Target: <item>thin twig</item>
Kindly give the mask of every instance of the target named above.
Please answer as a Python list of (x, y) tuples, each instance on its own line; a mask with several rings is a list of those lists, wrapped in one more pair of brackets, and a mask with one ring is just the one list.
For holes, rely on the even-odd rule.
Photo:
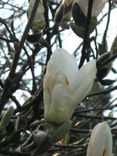
[(89, 29), (91, 17), (93, 2), (93, 0), (89, 0), (88, 3), (88, 11), (86, 20), (85, 29), (84, 37), (83, 46), (81, 54), (82, 54), (79, 66), (79, 68), (81, 68), (85, 60), (86, 57), (87, 60), (88, 62), (88, 56), (86, 52), (87, 44), (88, 44), (88, 40), (89, 36), (88, 37), (89, 32)]

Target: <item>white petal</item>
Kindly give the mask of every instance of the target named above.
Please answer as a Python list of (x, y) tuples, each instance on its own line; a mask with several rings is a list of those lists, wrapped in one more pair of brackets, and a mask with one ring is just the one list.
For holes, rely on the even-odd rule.
[(72, 91), (74, 100), (76, 101), (75, 103), (77, 104), (82, 100), (84, 99), (87, 94), (88, 94), (92, 87), (95, 79), (96, 77), (97, 70), (96, 67), (96, 62), (95, 60), (91, 60), (91, 61), (84, 65), (78, 72), (74, 80), (72, 86), (71, 84), (72, 88)]
[(75, 57), (67, 52), (66, 50), (62, 49), (57, 49), (52, 55), (50, 61), (48, 62), (47, 69), (47, 73), (49, 70), (49, 75), (50, 73), (51, 77), (55, 77), (55, 75), (57, 75), (59, 73), (65, 74), (70, 84), (71, 83), (73, 82), (74, 75), (75, 77), (78, 69), (77, 64)]
[(112, 156), (112, 138), (111, 131), (107, 123), (108, 122), (102, 122), (104, 123), (100, 123), (95, 126), (92, 132), (89, 143), (87, 151), (87, 156)]
[(44, 116), (46, 121), (48, 122), (52, 122), (58, 124), (60, 124), (64, 122), (70, 118), (76, 106), (87, 94), (90, 90), (93, 84), (94, 80), (96, 76), (96, 65), (95, 60), (91, 61), (84, 66), (78, 71), (77, 66), (76, 60), (75, 60), (74, 56), (70, 55), (69, 53), (62, 49), (57, 49), (52, 55), (48, 63), (46, 73), (44, 77), (43, 87), (44, 91)]
[[(51, 97), (51, 101), (50, 98), (47, 99), (49, 100), (44, 101), (44, 116), (46, 121), (49, 122), (53, 123), (60, 124), (64, 122), (70, 118), (74, 110), (73, 103), (74, 103), (73, 98), (70, 97), (73, 95), (70, 95), (67, 88), (68, 86), (66, 79), (66, 76), (64, 75), (59, 75), (56, 77), (56, 81), (51, 92), (51, 95), (48, 97), (52, 96)], [(46, 99), (48, 94), (49, 93), (45, 92), (44, 93), (45, 98), (43, 99)]]
[[(93, 16), (97, 17), (98, 15), (102, 10), (104, 6), (107, 1), (108, 0), (94, 0), (93, 3), (92, 12), (92, 16)], [(81, 9), (85, 15), (86, 16), (87, 16), (88, 4), (88, 0), (76, 0), (76, 1), (79, 5)]]

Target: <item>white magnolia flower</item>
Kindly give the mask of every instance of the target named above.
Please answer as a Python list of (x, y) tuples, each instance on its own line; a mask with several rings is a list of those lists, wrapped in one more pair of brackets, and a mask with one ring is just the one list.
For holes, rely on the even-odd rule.
[(78, 69), (75, 57), (63, 49), (57, 49), (52, 55), (48, 63), (46, 73), (44, 77), (43, 90), (44, 88), (44, 116), (46, 121), (48, 122), (52, 122), (58, 124), (60, 124), (64, 122), (70, 118), (74, 110), (79, 102), (88, 94), (91, 89), (93, 85), (94, 80), (96, 77), (96, 61), (94, 60), (90, 61), (79, 70)]
[[(92, 11), (92, 15), (93, 17), (97, 17), (104, 7), (106, 2), (108, 1), (106, 0), (94, 0), (93, 2)], [(85, 16), (87, 16), (88, 8), (88, 0), (75, 0), (79, 6), (80, 8), (83, 12)]]
[(94, 127), (94, 128), (91, 135), (87, 151), (87, 156), (112, 156), (112, 136), (110, 128), (107, 123), (108, 122), (103, 122), (98, 124)]
[[(35, 15), (32, 25), (32, 29), (34, 33), (38, 33), (40, 30), (44, 28), (45, 24), (44, 12), (44, 8), (42, 0), (40, 0), (40, 2)], [(35, 2), (35, 0), (30, 0), (29, 5), (28, 11), (28, 15), (29, 17), (31, 13)]]

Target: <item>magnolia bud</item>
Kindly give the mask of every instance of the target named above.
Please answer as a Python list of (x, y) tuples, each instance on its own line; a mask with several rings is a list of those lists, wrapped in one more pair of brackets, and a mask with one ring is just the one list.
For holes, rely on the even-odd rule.
[[(42, 0), (40, 0), (40, 2), (36, 12), (35, 16), (33, 20), (32, 26), (32, 30), (34, 33), (38, 33), (44, 28), (45, 24), (44, 12), (44, 8)], [(35, 0), (30, 0), (28, 11), (28, 15), (29, 17), (31, 13), (35, 2)]]
[(79, 70), (78, 71), (77, 63), (74, 56), (70, 54), (66, 51), (63, 49), (57, 49), (52, 55), (48, 63), (46, 73), (44, 77), (43, 90), (44, 88), (44, 116), (46, 121), (52, 123), (57, 124), (61, 124), (66, 121), (70, 119), (72, 115), (74, 110), (76, 107), (84, 97), (88, 94), (91, 89), (93, 85), (93, 83), (96, 77), (96, 71), (97, 73), (96, 66), (96, 61), (94, 60), (90, 61)]
[(103, 122), (98, 124), (94, 127), (94, 128), (91, 134), (87, 151), (87, 156), (112, 156), (112, 136), (110, 128), (107, 123), (108, 122)]

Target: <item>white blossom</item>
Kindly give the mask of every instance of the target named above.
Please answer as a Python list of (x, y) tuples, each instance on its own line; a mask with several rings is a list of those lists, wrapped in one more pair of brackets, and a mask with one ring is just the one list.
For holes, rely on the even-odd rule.
[(88, 147), (87, 152), (87, 156), (112, 156), (112, 136), (110, 128), (107, 123), (108, 122), (103, 122), (98, 124), (94, 127), (94, 129), (93, 130), (90, 138)]
[(78, 69), (77, 63), (75, 57), (63, 49), (57, 49), (52, 55), (48, 63), (46, 73), (44, 77), (43, 90), (44, 88), (44, 116), (46, 121), (58, 124), (60, 124), (70, 119), (71, 115), (72, 115), (74, 110), (76, 107), (84, 97), (88, 94), (91, 89), (93, 85), (93, 83), (96, 77), (96, 61), (94, 60), (90, 61), (79, 70)]

